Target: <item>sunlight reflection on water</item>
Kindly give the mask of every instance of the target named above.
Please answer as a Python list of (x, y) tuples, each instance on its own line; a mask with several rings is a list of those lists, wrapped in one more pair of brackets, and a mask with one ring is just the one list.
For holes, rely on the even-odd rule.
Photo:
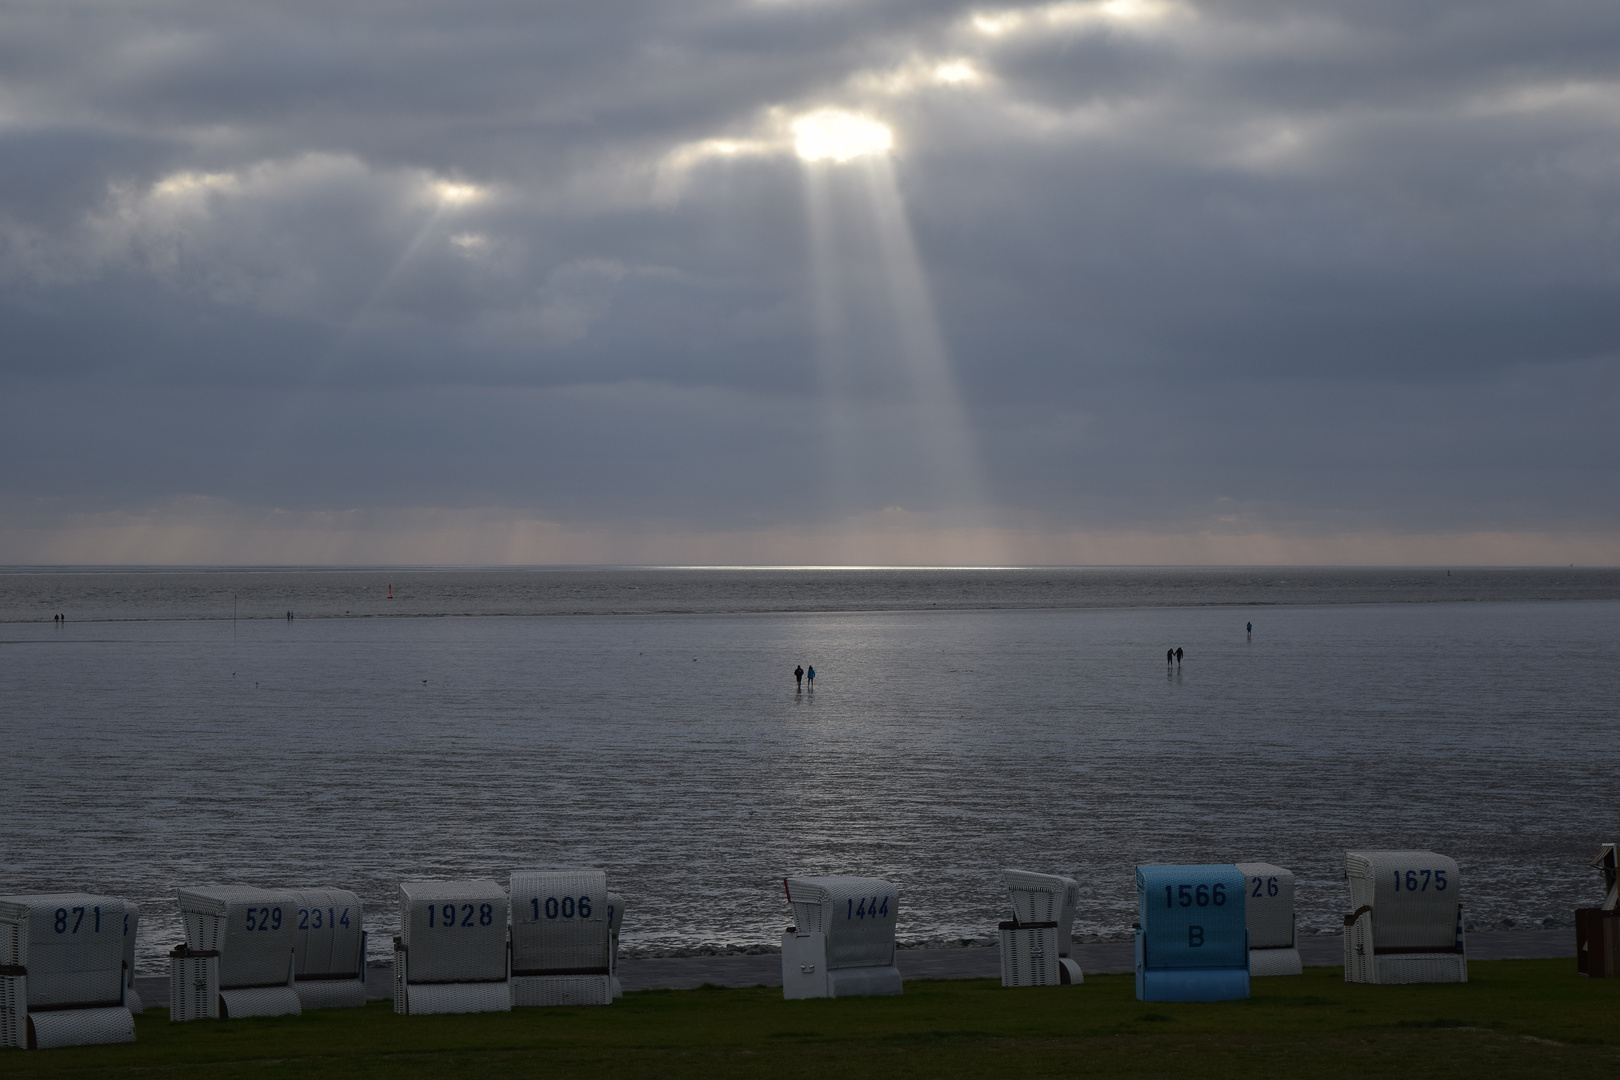
[[(788, 920), (778, 881), (785, 872), (872, 872), (900, 882), (903, 940), (988, 936), (1005, 913), (1000, 867), (1075, 872), (1083, 884), (1078, 932), (1119, 936), (1133, 921), (1132, 866), (1140, 862), (1267, 859), (1297, 871), (1301, 928), (1330, 930), (1347, 901), (1341, 870), (1345, 847), (1431, 846), (1459, 859), (1470, 921), (1559, 919), (1597, 895), (1586, 858), (1616, 830), (1608, 759), (1619, 733), (1614, 635), (1620, 602), (1240, 608), (260, 621), (186, 622), (7, 626), (0, 658), (1, 731), (12, 760), (0, 892), (89, 887), (141, 902), (143, 968), (180, 938), (173, 888), (215, 882), (346, 886), (362, 894), (376, 954), (394, 934), (393, 888), (404, 877), (493, 876), (540, 865), (600, 865), (629, 900), (624, 945), (631, 951), (771, 943)], [(794, 663), (816, 665), (815, 694), (793, 692)], [(1171, 644), (1187, 650), (1179, 672), (1162, 658)]]

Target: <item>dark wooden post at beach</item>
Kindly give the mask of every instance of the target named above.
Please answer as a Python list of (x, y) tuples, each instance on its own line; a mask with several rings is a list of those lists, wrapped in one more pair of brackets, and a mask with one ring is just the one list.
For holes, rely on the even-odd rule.
[(1620, 974), (1620, 909), (1620, 866), (1620, 845), (1612, 843), (1603, 846), (1590, 865), (1600, 868), (1604, 876), (1605, 899), (1601, 907), (1577, 909), (1575, 913), (1577, 958), (1578, 971), (1591, 977), (1615, 977)]

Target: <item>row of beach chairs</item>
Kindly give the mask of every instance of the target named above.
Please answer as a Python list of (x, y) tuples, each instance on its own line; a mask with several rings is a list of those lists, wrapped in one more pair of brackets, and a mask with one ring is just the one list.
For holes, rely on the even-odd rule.
[[(401, 933), (394, 941), (394, 1009), (402, 1015), (504, 1011), (518, 1006), (608, 1005), (623, 993), (618, 976), (618, 941), (625, 905), (600, 870), (514, 872), (506, 889), (494, 880), (406, 882), (399, 887)], [(170, 954), (170, 1021), (295, 1014), (307, 1009), (365, 1005), (367, 939), (360, 900), (352, 891), (219, 887), (178, 890), (186, 941)], [(1279, 866), (1257, 863), (1137, 867), (1136, 993), (1143, 1001), (1205, 1001), (1248, 997), (1250, 977), (1301, 974), (1295, 931), (1294, 874)], [(133, 1014), (144, 1007), (134, 986), (134, 946), (140, 911), (126, 900), (81, 893), (0, 897), (0, 1045), (37, 1048), (134, 1040)], [(1467, 982), (1460, 876), (1456, 861), (1429, 851), (1354, 851), (1345, 853), (1352, 911), (1344, 919), (1344, 978), (1361, 983)], [(897, 886), (878, 877), (830, 876), (783, 879), (794, 922), (781, 936), (782, 992), (787, 999), (899, 994), (903, 985), (896, 962)], [(1000, 925), (1002, 984), (1011, 987), (1081, 984), (1084, 977), (1071, 945), (1079, 888), (1072, 877), (1008, 870), (1002, 873), (1014, 918)], [(1606, 920), (1615, 921), (1614, 846), (1608, 846)]]
[[(1303, 968), (1297, 946), (1293, 873), (1279, 865), (1256, 863), (1137, 867), (1138, 921), (1135, 937), (1137, 997), (1145, 1001), (1202, 1001), (1248, 997), (1250, 977), (1301, 975)], [(1344, 920), (1344, 972), (1347, 983), (1467, 982), (1459, 870), (1454, 860), (1429, 851), (1346, 852), (1346, 870), (1353, 910)], [(1084, 975), (1070, 953), (1077, 884), (1072, 878), (1005, 871), (1015, 919), (1001, 925), (1002, 982), (1006, 987), (1081, 983)]]

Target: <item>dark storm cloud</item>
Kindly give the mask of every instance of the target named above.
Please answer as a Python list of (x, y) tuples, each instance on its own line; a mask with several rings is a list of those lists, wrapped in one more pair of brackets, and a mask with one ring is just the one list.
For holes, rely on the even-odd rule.
[[(867, 111), (896, 130), (895, 175), (996, 510), (1055, 526), (1176, 528), (1236, 515), (1263, 529), (1613, 528), (1620, 272), (1620, 17), (1609, 3), (1066, 3), (1023, 6), (826, 2), (562, 5), (66, 3), (12, 6), (0, 51), (0, 440), (8, 464), (1, 496), (93, 511), (200, 495), (253, 506), (505, 506), (555, 520), (681, 519), (723, 527), (926, 505), (930, 457), (908, 433), (901, 348), (862, 220), (856, 172), (828, 176), (830, 207), (846, 224), (841, 403), (819, 329), (806, 179), (789, 146), (791, 117), (822, 105)], [(868, 466), (838, 491), (824, 465), (844, 441)]]

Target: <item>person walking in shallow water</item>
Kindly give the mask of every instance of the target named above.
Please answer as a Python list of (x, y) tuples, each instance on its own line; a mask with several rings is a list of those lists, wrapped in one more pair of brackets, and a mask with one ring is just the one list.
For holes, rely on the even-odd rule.
[(1175, 653), (1174, 649), (1168, 649), (1166, 655), (1167, 665), (1173, 664), (1175, 657)]
[(813, 693), (813, 688), (815, 676), (815, 670), (812, 664), (806, 672), (806, 680), (809, 688)]
[(795, 677), (797, 690), (801, 692), (803, 688), (802, 684), (804, 675), (804, 669), (800, 666), (796, 666), (793, 673)]
[(1182, 659), (1183, 653), (1181, 648), (1177, 647), (1174, 652), (1174, 656), (1178, 667)]

